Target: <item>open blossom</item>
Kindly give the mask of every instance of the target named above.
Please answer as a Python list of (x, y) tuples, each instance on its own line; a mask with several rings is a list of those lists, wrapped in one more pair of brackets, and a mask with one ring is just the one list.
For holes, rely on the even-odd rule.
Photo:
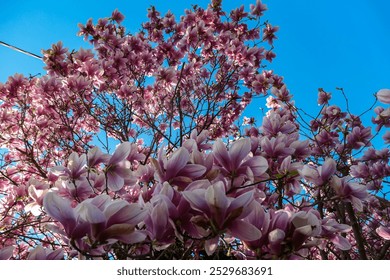
[(322, 237), (323, 237), (330, 240), (336, 247), (342, 250), (349, 250), (351, 247), (351, 245), (347, 238), (346, 238), (339, 234), (349, 232), (353, 229), (349, 226), (345, 224), (340, 224), (334, 219), (329, 217), (325, 217), (322, 221)]
[(264, 157), (260, 156), (252, 156), (250, 152), (251, 152), (251, 143), (250, 139), (246, 138), (244, 139), (240, 139), (236, 141), (230, 146), (228, 151), (225, 145), (221, 140), (217, 140), (213, 146), (213, 155), (215, 160), (219, 166), (224, 175), (228, 175), (233, 179), (240, 176), (249, 177), (259, 178), (264, 175), (265, 172), (268, 168), (268, 163)]
[(199, 164), (194, 164), (190, 162), (190, 154), (186, 148), (182, 147), (177, 150), (168, 158), (164, 155), (162, 148), (160, 151), (158, 160), (152, 159), (153, 164), (156, 169), (156, 176), (160, 181), (162, 183), (166, 181), (171, 183), (180, 187), (184, 187), (193, 180), (201, 176), (205, 173), (206, 169), (205, 167)]
[(125, 142), (118, 145), (114, 153), (109, 160), (105, 169), (106, 178), (107, 182), (107, 186), (110, 190), (115, 191), (119, 191), (123, 187), (125, 183), (130, 185), (134, 184), (137, 180), (133, 174), (130, 168), (130, 163), (127, 159), (131, 151), (131, 145), (129, 142)]
[(130, 204), (123, 200), (117, 200), (113, 201), (108, 195), (101, 195), (94, 198), (85, 200), (73, 208), (70, 201), (60, 197), (55, 192), (50, 192), (45, 196), (44, 203), (45, 210), (52, 218), (61, 223), (65, 231), (64, 234), (71, 239), (81, 239), (87, 235), (92, 243), (99, 242), (97, 243), (119, 240), (126, 243), (135, 243), (144, 239), (146, 235), (142, 232), (135, 230), (135, 226), (145, 218), (146, 211), (136, 204)]
[(255, 240), (261, 237), (261, 232), (254, 226), (243, 219), (251, 212), (247, 207), (253, 199), (253, 192), (246, 192), (235, 198), (227, 196), (225, 185), (220, 181), (210, 185), (206, 188), (200, 188), (190, 191), (183, 191), (184, 198), (190, 203), (192, 209), (199, 211), (199, 218), (193, 220), (194, 222), (199, 221), (201, 217), (206, 218), (205, 223), (202, 223), (203, 227), (207, 225), (206, 229), (210, 230), (214, 236), (226, 230), (227, 230), (235, 237), (248, 241)]
[(346, 201), (351, 202), (358, 212), (363, 210), (363, 204), (362, 202), (368, 199), (369, 195), (367, 191), (367, 186), (351, 181), (351, 178), (347, 176), (348, 177), (338, 178), (337, 176), (333, 176), (330, 181), (330, 184), (336, 193), (336, 195)]
[(250, 6), (251, 14), (257, 16), (262, 16), (264, 11), (268, 10), (267, 9), (267, 6), (260, 1), (262, 0), (256, 0), (256, 4), (251, 4)]
[(317, 167), (317, 168), (307, 165), (303, 166), (302, 170), (298, 171), (303, 178), (319, 186), (322, 185), (328, 181), (335, 172), (336, 170), (336, 163), (333, 159), (329, 158), (327, 159), (326, 159), (322, 166)]
[(68, 159), (68, 163), (65, 167), (63, 166), (56, 166), (52, 168), (52, 173), (58, 176), (66, 177), (72, 179), (78, 179), (87, 171), (86, 166), (87, 162), (86, 157), (86, 155), (84, 154), (80, 156), (75, 152), (71, 153), (71, 154)]
[(49, 189), (49, 185), (47, 183), (43, 183), (35, 179), (32, 179), (29, 183), (29, 185), (28, 190), (30, 198), (34, 201), (25, 206), (25, 211), (27, 212), (31, 212), (33, 215), (38, 216), (42, 213), (41, 208), (45, 194), (47, 193)]
[(390, 229), (389, 227), (379, 226), (376, 230), (377, 234), (386, 240), (390, 240)]

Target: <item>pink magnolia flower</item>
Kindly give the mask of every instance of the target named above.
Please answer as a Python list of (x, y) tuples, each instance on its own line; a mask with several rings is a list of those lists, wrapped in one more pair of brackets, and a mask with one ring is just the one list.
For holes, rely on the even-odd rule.
[(351, 177), (347, 176), (348, 177), (338, 178), (337, 176), (333, 176), (330, 181), (330, 184), (336, 193), (337, 196), (346, 201), (351, 202), (357, 211), (363, 211), (363, 205), (362, 201), (364, 201), (369, 198), (369, 194), (367, 191), (367, 186), (353, 182)]
[(322, 231), (321, 236), (331, 241), (335, 246), (341, 250), (349, 250), (351, 249), (351, 245), (347, 238), (344, 237), (339, 234), (342, 233), (347, 233), (351, 231), (352, 227), (348, 225), (344, 224), (340, 224), (334, 219), (329, 217), (325, 217), (322, 221)]
[(380, 236), (386, 240), (390, 240), (390, 228), (388, 227), (380, 226), (376, 229), (376, 233)]
[(379, 90), (376, 94), (376, 98), (377, 97), (379, 101), (385, 104), (390, 104), (390, 89), (383, 89)]
[(180, 215), (184, 215), (185, 213), (179, 213), (176, 205), (171, 201), (175, 199), (176, 192), (166, 181), (159, 192), (152, 197), (148, 206), (149, 210), (149, 215), (145, 219), (145, 223), (147, 230), (149, 236), (158, 250), (166, 248), (174, 242), (176, 236), (180, 237), (176, 232), (175, 220), (179, 218)]
[(28, 192), (30, 197), (33, 201), (25, 206), (25, 211), (27, 212), (31, 212), (34, 216), (38, 216), (42, 213), (41, 208), (45, 194), (47, 193), (49, 189), (49, 185), (47, 183), (43, 183), (35, 179), (31, 179), (29, 183)]
[(298, 171), (302, 177), (306, 180), (311, 182), (319, 186), (323, 185), (325, 183), (333, 176), (336, 171), (336, 162), (331, 158), (327, 158), (323, 164), (323, 165), (316, 168), (312, 167), (313, 166), (306, 165), (300, 170)]
[(326, 92), (322, 89), (320, 88), (318, 92), (318, 97), (317, 102), (319, 105), (323, 105), (328, 104), (328, 103), (331, 98), (331, 94)]
[(186, 148), (181, 147), (172, 154), (169, 159), (163, 154), (163, 149), (161, 149), (159, 155), (158, 160), (151, 159), (153, 164), (156, 169), (156, 177), (159, 179), (160, 183), (167, 182), (173, 185), (176, 185), (183, 188), (195, 179), (203, 175), (207, 168), (199, 164), (194, 164), (190, 163), (190, 154)]
[(84, 154), (80, 156), (75, 152), (72, 152), (68, 159), (68, 163), (65, 168), (65, 166), (56, 166), (52, 168), (51, 172), (55, 175), (72, 179), (76, 180), (86, 173), (87, 169), (86, 170), (87, 164), (86, 155)]
[(107, 154), (105, 154), (97, 147), (93, 147), (92, 149), (88, 150), (87, 157), (87, 164), (89, 168), (92, 168), (102, 163), (107, 163), (110, 159), (111, 156)]
[(293, 245), (295, 249), (299, 249), (302, 245), (309, 237), (313, 237), (321, 235), (321, 222), (319, 218), (312, 212), (299, 211), (292, 216), (291, 221), (292, 225), (294, 226), (294, 230), (292, 238)]
[(118, 191), (123, 188), (125, 184), (131, 185), (135, 184), (137, 180), (130, 168), (130, 162), (126, 159), (130, 155), (131, 149), (131, 145), (129, 142), (125, 142), (118, 145), (114, 153), (111, 157), (106, 166), (105, 171), (107, 186), (110, 190), (114, 191)]
[(125, 17), (123, 16), (125, 15), (121, 14), (117, 9), (113, 11), (111, 17), (111, 19), (115, 21), (119, 24), (123, 21)]
[(246, 177), (254, 179), (258, 179), (262, 177), (268, 168), (268, 162), (264, 157), (260, 156), (252, 156), (251, 149), (251, 140), (247, 138), (236, 140), (233, 144), (232, 143), (228, 151), (225, 145), (222, 141), (218, 139), (213, 146), (213, 155), (221, 170), (223, 174), (233, 179), (239, 177)]
[(119, 240), (126, 243), (136, 243), (143, 240), (147, 236), (143, 232), (135, 230), (135, 226), (143, 220), (146, 214), (145, 210), (136, 204), (131, 204), (123, 200), (113, 200), (107, 195), (100, 195), (95, 198), (84, 200), (73, 209), (69, 200), (59, 197), (55, 192), (50, 192), (45, 196), (44, 203), (45, 211), (53, 218), (62, 224), (65, 230), (65, 235), (73, 239), (82, 239), (85, 235), (89, 237), (92, 244), (95, 242), (114, 242)]
[(256, 4), (251, 4), (250, 6), (251, 14), (259, 17), (263, 15), (263, 12), (267, 10), (267, 6), (264, 4), (262, 4), (261, 0), (256, 0)]
[(289, 145), (287, 141), (288, 137), (282, 134), (277, 137), (263, 137), (261, 141), (261, 147), (263, 151), (266, 158), (274, 158), (283, 157), (283, 158), (293, 154), (295, 150), (294, 148)]
[(211, 230), (213, 237), (224, 231), (227, 230), (234, 236), (242, 240), (246, 240), (248, 241), (255, 240), (261, 237), (261, 231), (247, 221), (243, 220), (252, 210), (248, 207), (253, 199), (253, 191), (246, 192), (235, 198), (227, 196), (225, 186), (223, 182), (219, 181), (210, 185), (206, 188), (201, 188), (183, 192), (183, 196), (190, 204), (191, 208), (199, 212), (198, 218), (194, 217), (194, 221), (198, 220), (202, 217), (205, 217), (208, 225), (203, 225), (207, 230)]

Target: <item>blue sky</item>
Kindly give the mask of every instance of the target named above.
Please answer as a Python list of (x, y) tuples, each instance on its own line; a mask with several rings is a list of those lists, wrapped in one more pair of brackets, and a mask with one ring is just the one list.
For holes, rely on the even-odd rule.
[[(264, 16), (271, 24), (280, 26), (275, 43), (275, 51), (277, 56), (270, 68), (285, 78), (285, 82), (296, 100), (296, 105), (310, 112), (317, 109), (317, 89), (321, 87), (333, 93), (337, 99), (338, 104), (342, 104), (342, 95), (334, 88), (342, 87), (349, 98), (351, 111), (358, 114), (369, 107), (374, 99), (373, 94), (381, 88), (390, 88), (390, 22), (387, 14), (390, 9), (390, 0), (296, 0), (292, 1), (280, 0), (263, 0), (269, 9)], [(99, 1), (49, 1), (45, 0), (25, 1), (2, 0), (0, 12), (1, 19), (0, 28), (0, 40), (34, 53), (40, 54), (42, 50), (61, 40), (70, 50), (88, 46), (81, 37), (76, 36), (78, 23), (84, 23), (90, 18), (96, 19), (109, 16), (116, 7), (126, 16), (124, 23), (128, 30), (135, 32), (139, 29), (141, 23), (146, 20), (146, 10), (152, 4), (164, 14), (169, 9), (178, 17), (186, 8), (190, 8), (192, 3), (205, 7), (209, 1), (203, 0), (160, 1), (150, 0), (127, 1), (121, 0)], [(36, 59), (0, 46), (0, 82), (5, 82), (8, 76), (18, 72), (27, 75), (44, 74), (43, 63)], [(245, 0), (241, 1), (223, 0), (226, 11), (242, 4), (247, 8), (256, 0)], [(264, 107), (265, 99), (260, 99), (252, 108)]]

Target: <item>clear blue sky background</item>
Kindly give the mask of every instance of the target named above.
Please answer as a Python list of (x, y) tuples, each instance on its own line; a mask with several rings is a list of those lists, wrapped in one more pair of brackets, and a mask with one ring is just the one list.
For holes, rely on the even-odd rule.
[[(279, 26), (278, 39), (275, 43), (276, 58), (270, 67), (278, 74), (283, 76), (288, 87), (296, 99), (296, 105), (308, 111), (318, 109), (316, 102), (317, 96), (317, 89), (321, 87), (337, 96), (338, 104), (342, 104), (341, 94), (334, 88), (342, 86), (349, 98), (351, 110), (357, 114), (368, 108), (374, 99), (373, 94), (381, 88), (390, 88), (390, 21), (388, 15), (390, 8), (390, 0), (296, 0), (292, 1), (282, 0), (263, 0), (269, 9), (264, 16), (271, 24)], [(84, 23), (90, 18), (96, 19), (109, 16), (116, 7), (126, 16), (124, 23), (128, 30), (135, 32), (139, 29), (141, 23), (146, 20), (147, 7), (153, 5), (164, 14), (169, 9), (178, 17), (183, 14), (184, 9), (190, 8), (193, 3), (206, 7), (209, 1), (203, 0), (160, 1), (148, 0), (126, 1), (122, 0), (96, 1), (89, 0), (85, 1), (49, 1), (45, 0), (25, 1), (2, 0), (0, 10), (0, 40), (40, 55), (42, 50), (61, 40), (70, 50), (88, 46), (81, 37), (76, 36), (78, 23)], [(8, 76), (18, 73), (29, 75), (44, 74), (43, 63), (36, 59), (0, 46), (0, 82), (5, 82)], [(244, 0), (240, 1), (224, 0), (223, 5), (226, 11), (242, 4), (247, 8), (256, 0)], [(264, 107), (265, 99), (260, 99), (254, 108)]]

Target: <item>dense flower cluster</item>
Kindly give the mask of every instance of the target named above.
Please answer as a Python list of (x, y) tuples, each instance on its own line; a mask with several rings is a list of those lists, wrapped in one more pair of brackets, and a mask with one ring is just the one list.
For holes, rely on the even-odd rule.
[[(0, 259), (319, 259), (390, 259), (390, 203), (387, 199), (390, 172), (388, 148), (374, 149), (374, 137), (390, 126), (390, 108), (377, 106), (372, 122), (376, 129), (364, 126), (361, 118), (331, 103), (332, 94), (321, 89), (318, 93), (319, 115), (309, 120), (302, 117), (281, 77), (264, 68), (265, 61), (271, 62), (275, 55), (272, 51), (277, 27), (260, 21), (267, 6), (258, 0), (246, 12), (243, 6), (227, 13), (222, 10), (221, 1), (214, 1), (205, 9), (195, 6), (178, 20), (169, 11), (164, 17), (152, 6), (148, 12), (149, 21), (143, 24), (142, 32), (130, 35), (121, 24), (124, 18), (120, 12), (114, 10), (110, 18), (100, 19), (95, 26), (91, 20), (80, 26), (80, 35), (91, 42), (93, 49), (69, 52), (60, 42), (44, 53), (47, 76), (27, 78), (17, 74), (0, 86), (0, 202)], [(244, 117), (243, 112), (254, 96), (267, 96), (267, 110), (260, 127), (255, 125), (256, 116)], [(375, 96), (383, 104), (390, 104), (390, 90), (382, 89)], [(382, 136), (388, 146), (390, 137), (387, 130)], [(241, 131), (240, 122), (248, 126), (245, 131)]]

